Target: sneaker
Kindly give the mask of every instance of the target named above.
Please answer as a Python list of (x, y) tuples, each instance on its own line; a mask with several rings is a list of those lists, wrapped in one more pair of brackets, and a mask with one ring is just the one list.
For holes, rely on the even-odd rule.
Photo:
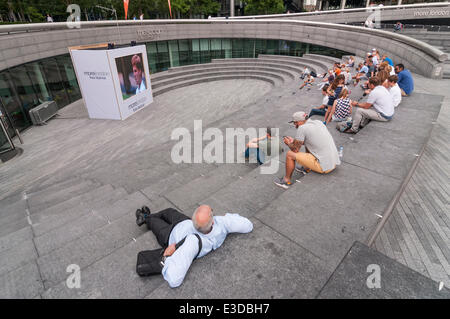
[(353, 131), (350, 127), (348, 130), (347, 128), (344, 132), (343, 130), (343, 133), (351, 134), (355, 134), (358, 132)]
[(147, 218), (151, 213), (150, 209), (146, 206), (143, 206), (141, 209), (144, 214), (144, 218)]
[(305, 169), (305, 168), (301, 166), (302, 167), (297, 167), (296, 165), (295, 170), (296, 171), (303, 174), (304, 175), (305, 175), (311, 171), (310, 169)]
[(136, 223), (139, 227), (143, 225), (145, 223), (145, 219), (146, 215), (141, 209), (137, 209), (136, 212)]
[(284, 180), (284, 177), (282, 177), (274, 181), (275, 185), (276, 185), (282, 188), (287, 189), (293, 184), (290, 181), (289, 183)]

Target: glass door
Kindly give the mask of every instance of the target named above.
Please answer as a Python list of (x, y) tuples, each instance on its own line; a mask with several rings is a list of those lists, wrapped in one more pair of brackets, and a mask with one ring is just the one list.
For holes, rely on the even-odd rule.
[(7, 132), (7, 128), (5, 126), (4, 116), (0, 109), (0, 154), (14, 149), (14, 146)]

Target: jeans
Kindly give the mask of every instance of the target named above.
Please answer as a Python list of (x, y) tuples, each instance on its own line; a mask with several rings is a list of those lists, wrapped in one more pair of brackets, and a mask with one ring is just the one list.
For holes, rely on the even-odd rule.
[(261, 155), (262, 155), (259, 149), (260, 148), (248, 148), (247, 146), (245, 153), (245, 158), (249, 158), (250, 156), (250, 152), (256, 152), (257, 161), (259, 165), (262, 165), (264, 160), (265, 159), (261, 159)]
[(156, 213), (148, 216), (145, 221), (148, 229), (152, 231), (156, 237), (159, 244), (164, 248), (168, 246), (169, 237), (172, 230), (177, 224), (190, 218), (183, 214), (172, 208), (168, 208)]
[(309, 116), (310, 117), (314, 115), (318, 115), (325, 116), (327, 109), (328, 108), (317, 109), (319, 108), (315, 108), (311, 110)]

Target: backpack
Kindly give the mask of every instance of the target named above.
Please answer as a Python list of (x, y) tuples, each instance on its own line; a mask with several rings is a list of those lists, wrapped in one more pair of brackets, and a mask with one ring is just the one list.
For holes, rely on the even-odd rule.
[[(160, 249), (142, 251), (138, 253), (137, 258), (136, 271), (139, 276), (148, 276), (161, 274), (164, 265), (162, 261), (163, 254), (165, 249), (163, 248), (158, 248)], [(197, 234), (193, 234), (198, 238), (199, 248), (197, 254), (194, 258), (194, 261), (198, 256), (202, 249), (202, 242), (200, 236)], [(186, 237), (176, 244), (176, 249), (178, 249), (185, 241)]]

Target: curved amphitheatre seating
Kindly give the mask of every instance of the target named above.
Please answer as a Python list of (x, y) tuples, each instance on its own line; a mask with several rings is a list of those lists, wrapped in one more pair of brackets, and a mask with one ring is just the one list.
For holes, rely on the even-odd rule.
[(211, 63), (203, 64), (198, 64), (171, 68), (167, 71), (162, 72), (152, 75), (152, 81), (153, 95), (157, 96), (172, 90), (205, 82), (238, 79), (253, 79), (265, 81), (275, 86), (283, 83), (287, 80), (295, 80), (297, 75), (302, 73), (305, 66), (313, 70), (317, 73), (322, 73), (327, 70), (327, 64), (298, 57), (271, 55), (260, 55), (257, 59), (249, 58), (225, 59), (213, 59)]
[(340, 59), (329, 56), (316, 54), (304, 54), (303, 56), (307, 58), (315, 59), (321, 61), (323, 61), (331, 65), (332, 65), (336, 62), (340, 62)]

